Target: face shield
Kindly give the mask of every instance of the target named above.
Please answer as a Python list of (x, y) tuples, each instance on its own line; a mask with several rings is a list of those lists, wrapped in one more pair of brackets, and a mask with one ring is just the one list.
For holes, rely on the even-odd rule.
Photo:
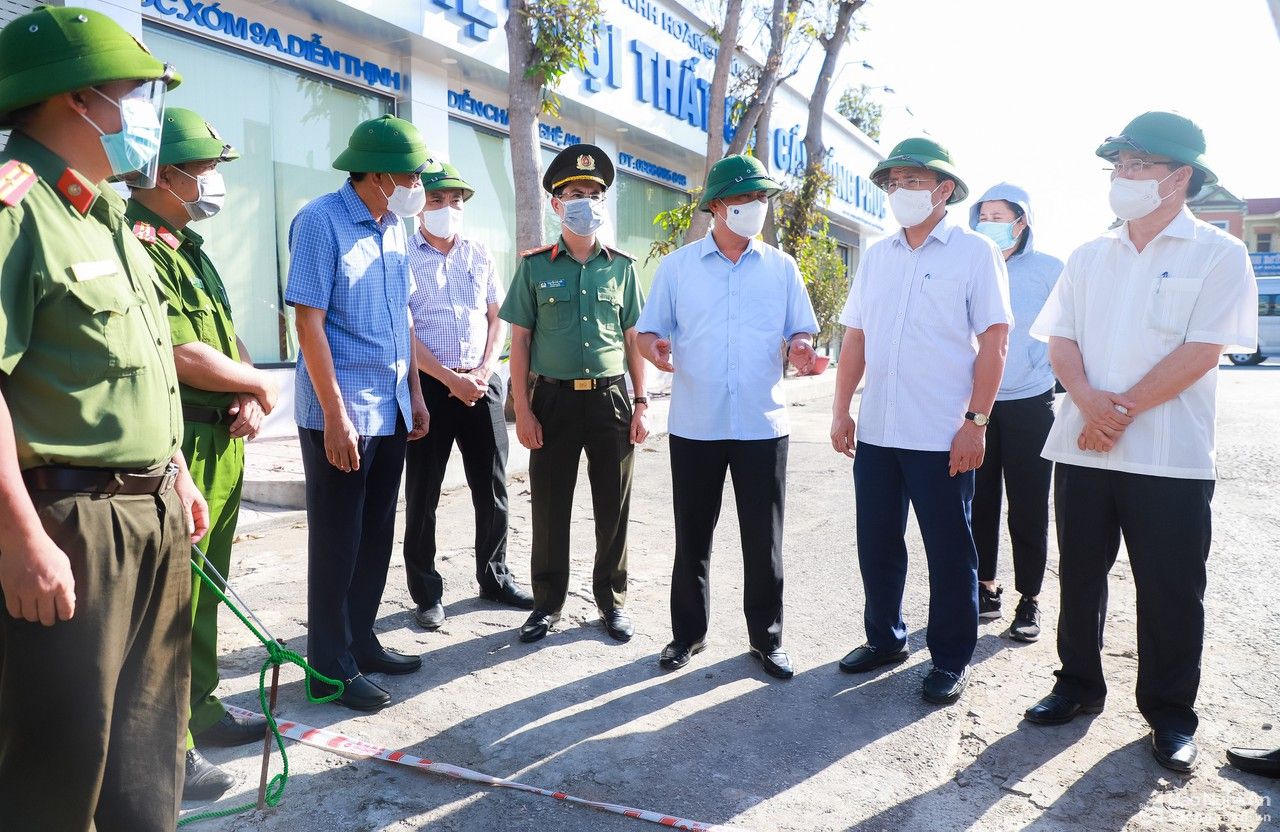
[(174, 69), (166, 64), (164, 75), (160, 78), (142, 82), (116, 101), (97, 88), (92, 88), (95, 93), (116, 105), (120, 112), (121, 128), (119, 132), (109, 134), (85, 115), (86, 120), (100, 132), (100, 139), (112, 170), (111, 180), (124, 182), (132, 188), (155, 188), (162, 129), (162, 119), (165, 93)]

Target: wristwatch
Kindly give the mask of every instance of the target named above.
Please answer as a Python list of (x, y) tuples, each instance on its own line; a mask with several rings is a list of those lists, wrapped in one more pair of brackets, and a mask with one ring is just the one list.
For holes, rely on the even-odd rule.
[(969, 411), (965, 413), (965, 419), (972, 421), (976, 425), (980, 427), (986, 426), (989, 422), (989, 418), (988, 414)]
[(648, 405), (649, 401), (647, 396), (639, 396), (633, 398), (633, 404), (637, 405), (642, 404)]

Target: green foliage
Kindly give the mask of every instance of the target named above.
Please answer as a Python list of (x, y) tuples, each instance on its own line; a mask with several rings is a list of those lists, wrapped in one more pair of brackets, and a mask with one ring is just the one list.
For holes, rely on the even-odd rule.
[(836, 107), (837, 112), (843, 116), (869, 137), (876, 141), (880, 140), (880, 130), (884, 107), (870, 97), (870, 89), (867, 84), (862, 84), (859, 89), (846, 88)]
[(835, 239), (829, 235), (831, 221), (822, 209), (829, 201), (833, 188), (833, 178), (821, 165), (810, 165), (800, 181), (781, 195), (776, 207), (777, 221), (780, 236), (779, 247), (796, 260), (807, 288), (819, 325), (818, 343), (830, 343), (839, 336), (838, 316), (847, 296), (849, 284), (845, 263)]
[(523, 11), (528, 20), (533, 37), (531, 60), (524, 77), (542, 79), (542, 113), (558, 117), (561, 100), (554, 91), (564, 76), (574, 68), (585, 69), (589, 54), (597, 47), (598, 21), (604, 16), (600, 0), (526, 0)]
[(658, 227), (664, 236), (651, 241), (650, 250), (645, 262), (647, 264), (668, 254), (681, 246), (695, 214), (702, 189), (699, 187), (691, 192), (688, 200), (672, 210), (659, 212), (654, 218), (653, 225)]

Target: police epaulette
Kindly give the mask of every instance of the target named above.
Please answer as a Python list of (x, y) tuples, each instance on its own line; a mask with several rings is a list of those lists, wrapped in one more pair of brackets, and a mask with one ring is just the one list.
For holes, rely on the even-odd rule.
[(622, 250), (614, 247), (605, 245), (605, 248), (611, 253), (622, 256), (630, 260), (634, 261), (638, 258), (628, 252)]
[(522, 258), (545, 252), (555, 248), (555, 243), (542, 246), (520, 252), (520, 257)]
[(10, 207), (18, 205), (39, 178), (28, 164), (15, 160), (11, 160), (0, 166), (0, 205)]
[(140, 241), (148, 244), (155, 243), (157, 239), (155, 227), (148, 223), (143, 221), (136, 221), (133, 226), (132, 231), (136, 238)]

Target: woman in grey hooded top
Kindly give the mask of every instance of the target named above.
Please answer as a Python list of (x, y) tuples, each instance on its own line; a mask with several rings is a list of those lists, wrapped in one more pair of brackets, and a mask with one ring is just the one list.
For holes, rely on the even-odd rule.
[(985, 460), (977, 471), (972, 509), (972, 527), (979, 558), (979, 617), (1000, 618), (1002, 589), (996, 581), (1000, 529), (1002, 480), (1009, 501), (1008, 524), (1012, 545), (1016, 588), (1021, 596), (1008, 635), (1019, 641), (1036, 641), (1040, 633), (1040, 614), (1037, 600), (1046, 568), (1049, 494), (1053, 463), (1040, 456), (1052, 423), (1055, 380), (1049, 363), (1046, 344), (1031, 338), (1028, 331), (1055, 285), (1064, 265), (1059, 259), (1035, 250), (1029, 195), (1021, 188), (1004, 182), (989, 189), (970, 209), (970, 227), (994, 240), (1003, 251), (1009, 275), (1009, 287), (1015, 323), (1011, 330), (1004, 373), (987, 431)]

